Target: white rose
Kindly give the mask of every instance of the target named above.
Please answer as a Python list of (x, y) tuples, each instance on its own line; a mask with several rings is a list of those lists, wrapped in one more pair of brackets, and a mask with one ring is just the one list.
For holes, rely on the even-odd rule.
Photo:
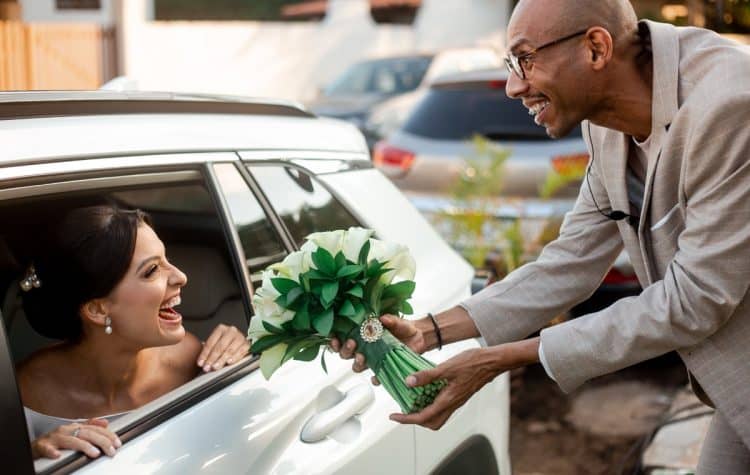
[(312, 242), (316, 245), (325, 249), (334, 257), (342, 248), (342, 243), (345, 231), (341, 230), (334, 231), (313, 233), (306, 237), (307, 240)]
[(363, 245), (369, 240), (373, 233), (372, 230), (359, 227), (351, 227), (345, 234), (342, 241), (342, 251), (345, 257), (350, 261), (357, 263), (358, 261), (359, 253)]

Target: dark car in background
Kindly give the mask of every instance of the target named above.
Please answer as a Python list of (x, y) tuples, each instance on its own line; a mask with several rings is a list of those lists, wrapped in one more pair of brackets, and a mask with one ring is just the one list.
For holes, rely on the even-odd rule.
[[(534, 259), (544, 243), (554, 238), (565, 213), (572, 209), (589, 156), (579, 126), (563, 139), (552, 140), (542, 127), (538, 126), (521, 102), (506, 95), (505, 88), (508, 73), (503, 68), (454, 74), (436, 79), (418, 100), (400, 128), (374, 146), (373, 162), (415, 205), (447, 240), (466, 256), (476, 254), (477, 242), (496, 246), (486, 248), (488, 256), (503, 256), (508, 242), (507, 233), (510, 225), (518, 223), (526, 260)], [(623, 253), (617, 261), (595, 296), (573, 312), (580, 313), (596, 310), (623, 296), (638, 294), (640, 288), (627, 256)], [(481, 163), (490, 159), (486, 147), (506, 152), (495, 193), (469, 202), (460, 197), (460, 181), (465, 182), (464, 191), (470, 188), (475, 175), (482, 172)], [(542, 197), (553, 176), (566, 174), (571, 170), (580, 170), (578, 175), (562, 181), (551, 196)], [(480, 212), (488, 216), (478, 233), (465, 233), (467, 226), (479, 226), (471, 218)]]
[[(435, 78), (446, 74), (500, 66), (500, 60), (495, 50), (487, 47), (448, 48), (440, 51), (369, 59), (354, 64), (321, 91), (319, 97), (307, 106), (316, 115), (348, 120), (366, 133), (364, 126), (373, 107), (395, 97), (423, 89)], [(366, 134), (370, 146), (375, 142)]]

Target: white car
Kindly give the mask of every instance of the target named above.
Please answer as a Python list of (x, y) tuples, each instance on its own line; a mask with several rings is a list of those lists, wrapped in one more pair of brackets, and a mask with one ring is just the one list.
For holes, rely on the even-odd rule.
[[(418, 265), (413, 306), (417, 316), (451, 307), (469, 295), (473, 271), (435, 232), (401, 193), (370, 162), (364, 138), (350, 123), (314, 117), (294, 104), (220, 97), (102, 91), (70, 93), (0, 93), (0, 292), (4, 325), (0, 325), (0, 411), (2, 418), (0, 453), (5, 473), (185, 474), (189, 473), (358, 474), (497, 473), (508, 475), (509, 386), (506, 374), (484, 387), (438, 431), (391, 422), (387, 416), (399, 408), (383, 388), (371, 385), (368, 374), (351, 372), (351, 363), (329, 354), (326, 374), (317, 363), (290, 362), (265, 381), (254, 355), (216, 372), (203, 375), (111, 423), (123, 443), (116, 456), (92, 460), (70, 450), (57, 460), (32, 460), (24, 415), (14, 376), (14, 363), (50, 342), (32, 331), (18, 302), (21, 271), (5, 238), (7, 233), (44, 228), (44, 217), (70, 206), (102, 201), (148, 211), (172, 261), (190, 276), (181, 307), (186, 328), (202, 339), (220, 322), (246, 329), (253, 312), (249, 301), (260, 270), (296, 249), (308, 233), (358, 225), (375, 229), (377, 237), (409, 245)], [(471, 339), (425, 355), (436, 363), (480, 343)]]

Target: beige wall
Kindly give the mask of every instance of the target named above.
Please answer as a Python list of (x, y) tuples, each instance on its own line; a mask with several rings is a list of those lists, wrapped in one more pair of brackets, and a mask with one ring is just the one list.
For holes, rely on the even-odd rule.
[(484, 42), (500, 44), (509, 11), (509, 0), (424, 0), (414, 26), (378, 25), (370, 17), (368, 0), (329, 0), (329, 13), (323, 22), (297, 23), (237, 22), (148, 22), (151, 5), (147, 0), (128, 0), (123, 4), (121, 45), (123, 72), (138, 81), (140, 89), (151, 89), (225, 93), (306, 100), (313, 96), (317, 88), (326, 83), (352, 63), (363, 58)]

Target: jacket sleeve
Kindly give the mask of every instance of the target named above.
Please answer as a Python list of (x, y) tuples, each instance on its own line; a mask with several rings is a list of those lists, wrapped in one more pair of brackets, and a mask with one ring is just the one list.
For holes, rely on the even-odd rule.
[[(488, 345), (494, 345), (523, 338), (538, 330), (553, 318), (588, 298), (597, 288), (622, 249), (622, 243), (616, 223), (602, 215), (596, 208), (592, 199), (592, 193), (596, 195), (596, 202), (603, 211), (610, 211), (609, 199), (604, 191), (595, 164), (589, 163), (589, 179), (584, 179), (574, 209), (566, 214), (558, 238), (546, 246), (537, 260), (519, 268), (500, 281), (484, 289), (460, 304), (468, 313)], [(586, 137), (588, 146), (591, 137)]]
[(545, 330), (541, 334), (545, 354), (555, 379), (564, 391), (571, 391), (590, 378), (611, 372), (676, 349), (687, 348), (701, 342), (718, 330), (730, 319), (747, 294), (750, 283), (750, 135), (746, 126), (746, 117), (749, 104), (718, 104), (693, 130), (674, 131), (684, 133), (683, 172), (681, 199), (685, 204), (685, 227), (678, 236), (676, 254), (667, 267), (663, 279), (647, 287), (639, 296), (624, 299), (603, 310)]

